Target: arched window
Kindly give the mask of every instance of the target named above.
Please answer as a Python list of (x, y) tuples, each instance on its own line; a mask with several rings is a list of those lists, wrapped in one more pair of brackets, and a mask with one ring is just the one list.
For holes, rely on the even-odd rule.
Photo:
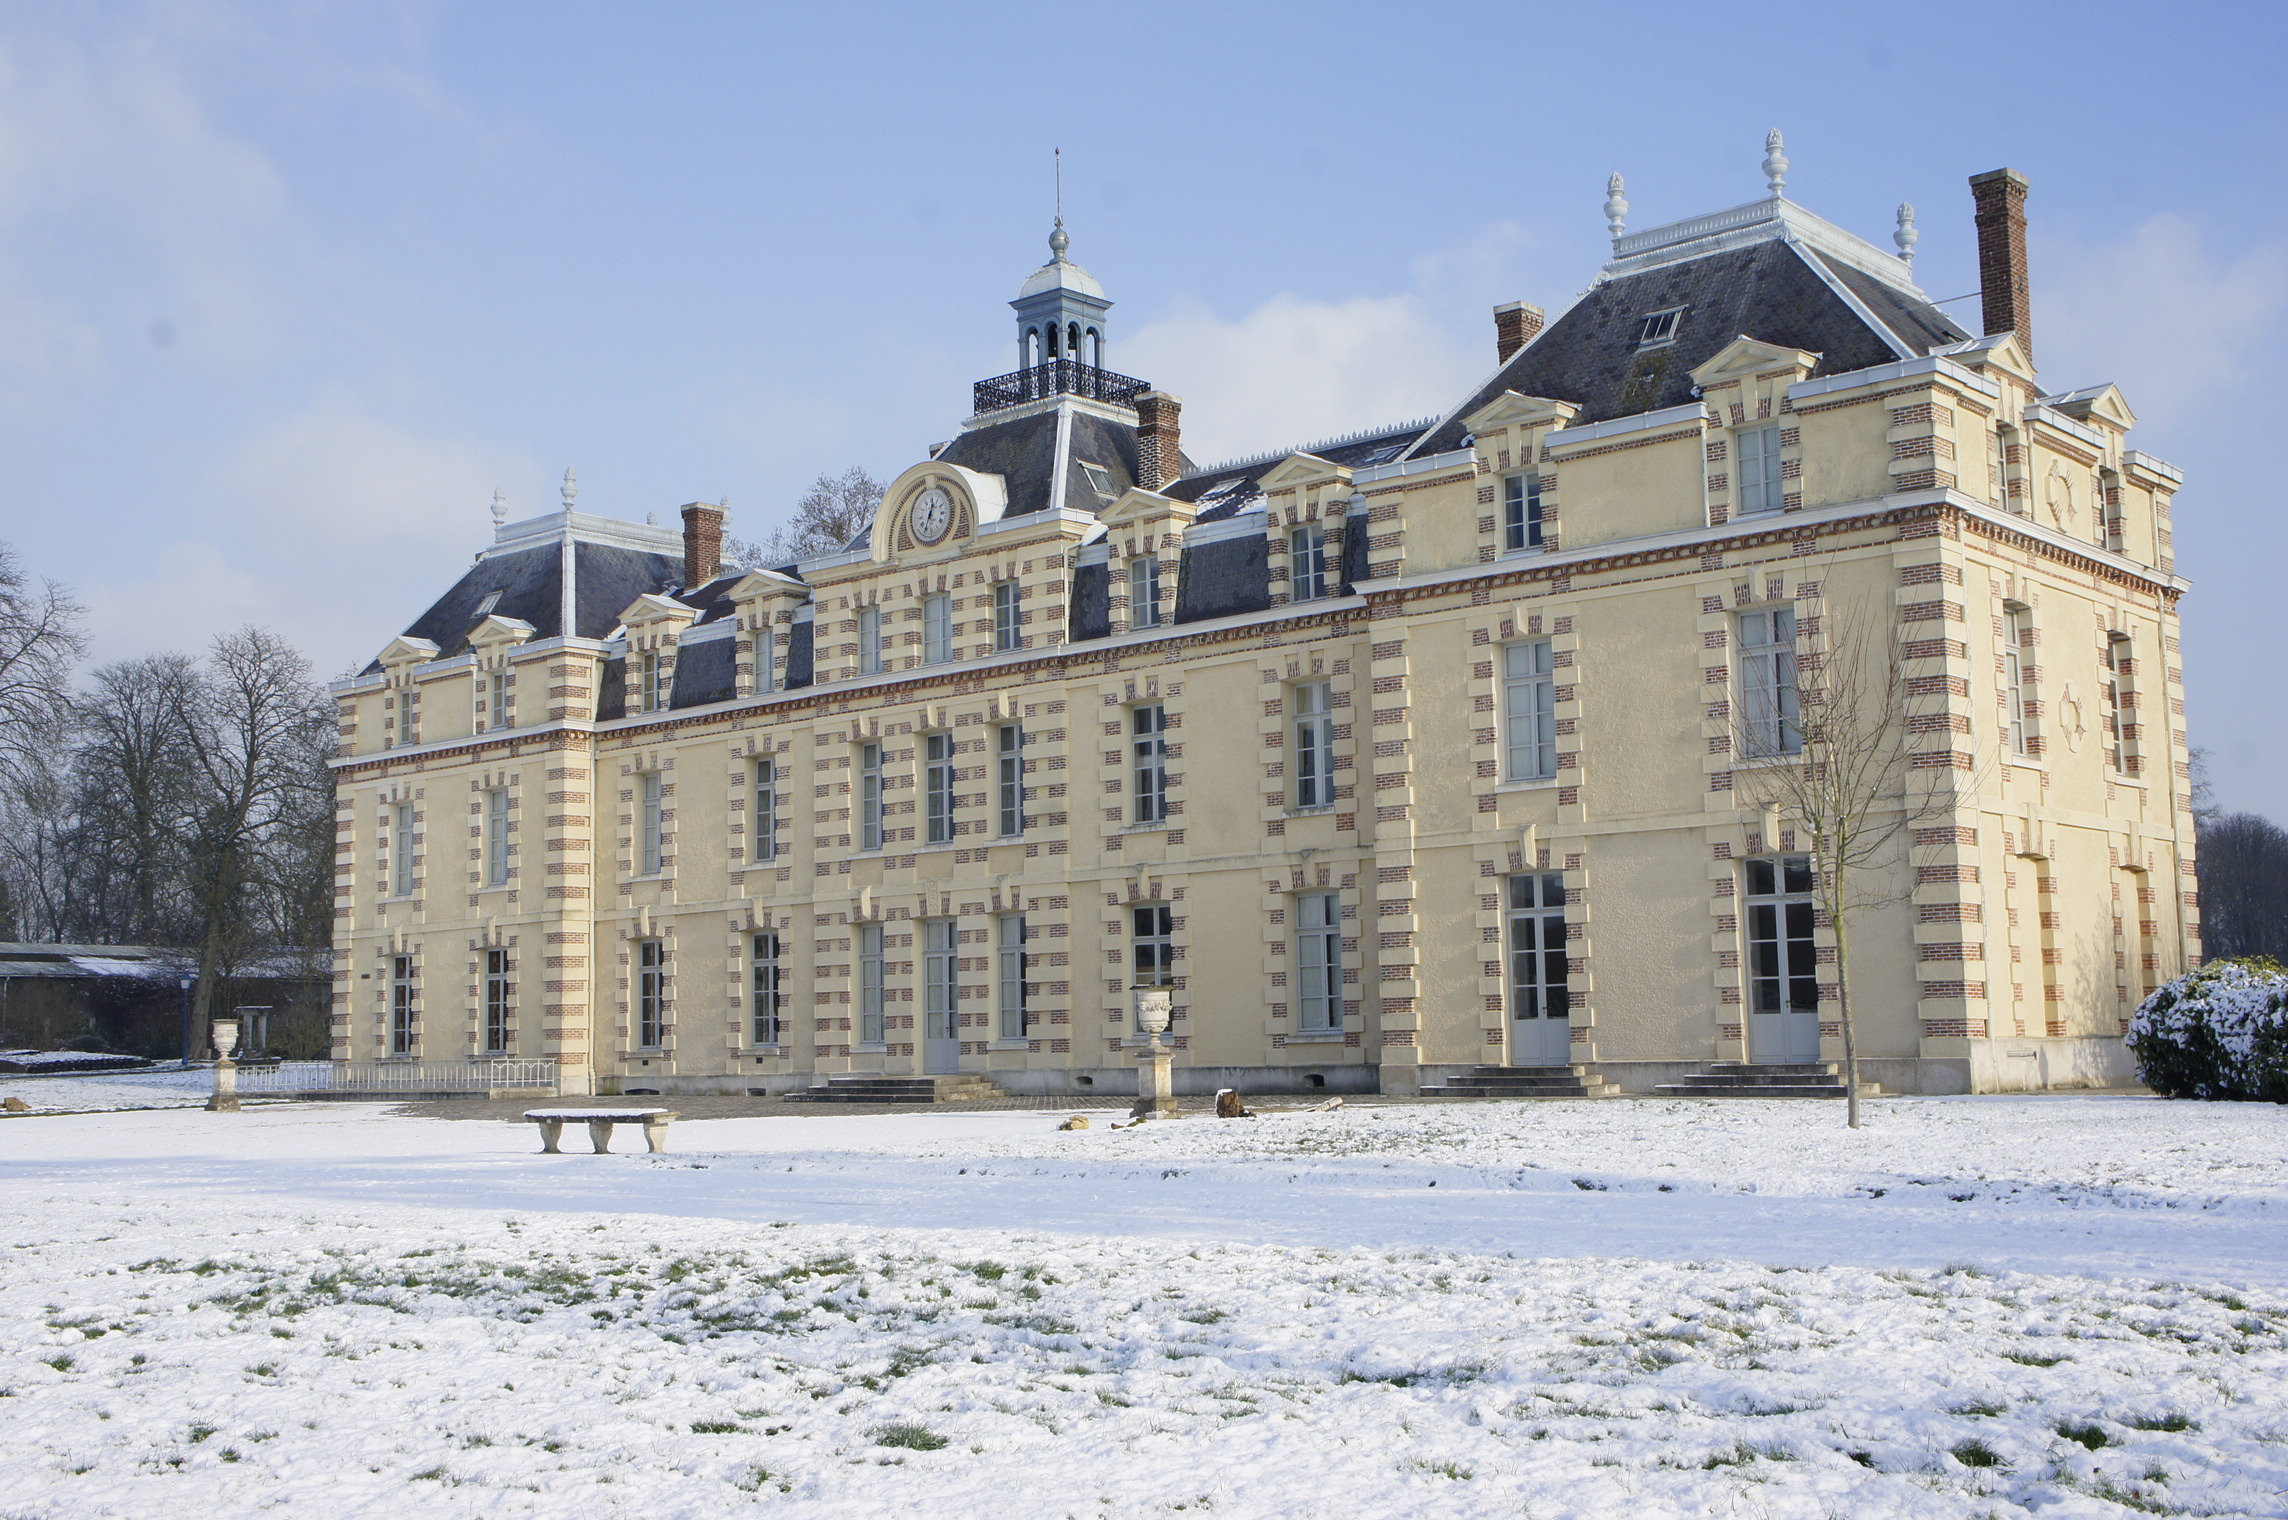
[(1052, 324), (1046, 330), (1046, 350), (1043, 356), (1043, 362), (1052, 362), (1059, 357), (1059, 328)]
[(1036, 327), (1027, 329), (1021, 343), (1020, 369), (1029, 369), (1042, 363), (1040, 330)]
[(1081, 349), (1080, 330), (1077, 324), (1069, 324), (1067, 336), (1067, 357), (1077, 361), (1081, 356)]
[(1101, 332), (1092, 328), (1087, 330), (1087, 362), (1091, 367), (1103, 368), (1102, 341)]

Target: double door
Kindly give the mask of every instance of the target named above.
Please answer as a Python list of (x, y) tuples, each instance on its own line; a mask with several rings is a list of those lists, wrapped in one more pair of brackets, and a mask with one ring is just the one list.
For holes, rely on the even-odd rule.
[(922, 927), (924, 1001), (923, 1073), (948, 1076), (960, 1071), (958, 923), (954, 919), (927, 920)]

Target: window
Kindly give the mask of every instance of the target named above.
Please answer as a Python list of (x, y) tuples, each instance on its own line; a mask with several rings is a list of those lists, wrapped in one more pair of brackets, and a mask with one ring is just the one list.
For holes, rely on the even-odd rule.
[(639, 658), (639, 702), (641, 711), (652, 712), (662, 709), (660, 660), (657, 653), (646, 651)]
[(996, 651), (1009, 651), (1020, 648), (1020, 585), (1014, 581), (998, 581), (992, 587), (994, 647)]
[(2106, 763), (2117, 773), (2132, 774), (2138, 768), (2127, 742), (2134, 719), (2130, 683), (2133, 670), (2130, 642), (2126, 634), (2114, 633), (2107, 636), (2099, 650), (2104, 709)]
[(1329, 1031), (1341, 1028), (1342, 957), (1339, 898), (1334, 892), (1299, 894), (1295, 899), (1297, 923), (1296, 975), (1298, 999), (1298, 1027), (1304, 1031)]
[(923, 923), (923, 978), (925, 1039), (959, 1039), (958, 923), (954, 919), (937, 919)]
[(664, 791), (661, 773), (649, 770), (638, 775), (638, 876), (660, 875), (664, 868)]
[(484, 794), (485, 828), (483, 855), (483, 879), (487, 888), (505, 887), (509, 878), (510, 824), (510, 793), (505, 789), (491, 789)]
[(504, 729), (512, 726), (508, 673), (504, 670), (491, 673), (488, 684), (487, 715), (488, 727), (494, 730)]
[(2007, 509), (2008, 446), (2005, 428), (1998, 424), (1989, 433), (1989, 464), (1991, 483), (1990, 499), (1995, 506)]
[(641, 1048), (656, 1049), (662, 1047), (666, 1026), (666, 971), (664, 943), (654, 938), (637, 942), (637, 1043)]
[(757, 1047), (775, 1047), (781, 1044), (783, 1003), (782, 998), (780, 938), (776, 933), (759, 933), (753, 936), (751, 951), (752, 1010), (751, 1044)]
[(858, 931), (859, 977), (859, 1017), (858, 1040), (861, 1045), (878, 1046), (885, 1042), (884, 996), (884, 930), (882, 924), (862, 924)]
[(1506, 730), (1506, 778), (1513, 781), (1550, 779), (1556, 775), (1553, 656), (1550, 640), (1538, 640), (1508, 645), (1503, 650), (1504, 671), (1503, 706)]
[(415, 1024), (416, 1012), (413, 960), (412, 956), (401, 955), (391, 958), (391, 1050), (393, 1055), (404, 1056), (414, 1054), (416, 1036)]
[(1324, 598), (1328, 595), (1324, 530), (1316, 524), (1308, 524), (1292, 528), (1289, 537), (1290, 572), (1290, 595), (1293, 602)]
[(504, 949), (487, 949), (486, 955), (484, 997), (485, 1001), (485, 1052), (502, 1053), (510, 1048), (511, 981), (510, 976), (511, 965), (509, 953)]
[(1022, 915), (1003, 915), (997, 922), (997, 991), (998, 1035), (1001, 1040), (1025, 1040), (1027, 1033), (1025, 986), (1025, 959), (1026, 923)]
[(1155, 627), (1161, 623), (1159, 602), (1161, 581), (1161, 567), (1157, 557), (1148, 555), (1132, 559), (1128, 566), (1128, 622), (1131, 629)]
[(1559, 873), (1536, 873), (1508, 878), (1508, 935), (1511, 1017), (1516, 1020), (1565, 1019), (1569, 1016), (1568, 970), (1566, 947), (1563, 878)]
[(924, 597), (922, 605), (923, 617), (923, 658), (926, 663), (943, 663), (953, 659), (951, 601), (950, 594), (937, 593)]
[(1330, 683), (1316, 682), (1296, 686), (1292, 692), (1294, 740), (1294, 805), (1299, 808), (1323, 807), (1333, 804), (1333, 727)]
[(1132, 907), (1132, 985), (1138, 987), (1173, 986), (1172, 908), (1164, 902)]
[(1733, 436), (1737, 458), (1736, 481), (1737, 516), (1778, 512), (1785, 506), (1780, 451), (1781, 430), (1778, 425), (1739, 431)]
[(750, 860), (757, 863), (770, 861), (777, 858), (776, 836), (778, 791), (774, 760), (759, 759), (754, 762), (752, 836)]
[(495, 611), (503, 597), (503, 591), (494, 590), (483, 597), (474, 610), (471, 621), (481, 620)]
[(950, 734), (934, 733), (925, 737), (925, 791), (926, 837), (929, 843), (949, 842), (954, 832), (954, 742)]
[(1081, 461), (1081, 468), (1092, 490), (1101, 497), (1108, 501), (1119, 494), (1110, 472), (1100, 465)]
[(882, 777), (882, 751), (879, 743), (870, 742), (860, 746), (858, 762), (858, 804), (859, 849), (878, 850), (884, 845)]
[(412, 896), (416, 888), (415, 865), (416, 834), (415, 829), (415, 811), (411, 803), (397, 803), (393, 810), (393, 828), (390, 855), (392, 895), (400, 898)]
[(997, 731), (997, 798), (998, 832), (1002, 837), (1014, 837), (1024, 833), (1023, 730), (1018, 724), (1001, 725)]
[(1789, 607), (1738, 614), (1738, 625), (1742, 758), (1751, 760), (1800, 753), (1802, 746), (1795, 644), (1795, 614)]
[(753, 671), (754, 691), (758, 693), (774, 691), (774, 632), (768, 628), (757, 628), (754, 633), (753, 646)]
[(1504, 498), (1505, 547), (1510, 550), (1520, 550), (1543, 545), (1544, 521), (1540, 478), (1537, 473), (1525, 473), (1504, 477)]
[(1648, 314), (1641, 320), (1637, 343), (1640, 349), (1661, 346), (1675, 341), (1679, 321), (1684, 309), (1680, 307)]
[(2032, 754), (2028, 721), (2029, 693), (2027, 689), (2025, 653), (2032, 643), (2030, 609), (2013, 604), (2005, 607), (2002, 623), (2000, 659), (2007, 743), (2011, 752), (2020, 755)]
[(1751, 1010), (1757, 1014), (1816, 1013), (1819, 1000), (1814, 932), (1813, 875), (1808, 856), (1786, 856), (1745, 861), (1747, 889), (1747, 924), (1750, 961)]
[(859, 608), (857, 620), (859, 674), (864, 675), (880, 674), (884, 670), (880, 607), (870, 605)]
[(1132, 727), (1135, 784), (1134, 821), (1138, 823), (1160, 823), (1167, 818), (1166, 719), (1164, 708), (1156, 704), (1132, 708)]

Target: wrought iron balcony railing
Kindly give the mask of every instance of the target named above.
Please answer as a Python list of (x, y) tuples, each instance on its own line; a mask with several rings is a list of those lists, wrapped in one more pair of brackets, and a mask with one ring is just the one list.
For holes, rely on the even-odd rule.
[(973, 384), (974, 412), (979, 415), (1064, 393), (1118, 405), (1133, 405), (1135, 397), (1151, 388), (1147, 382), (1069, 360), (1057, 360)]

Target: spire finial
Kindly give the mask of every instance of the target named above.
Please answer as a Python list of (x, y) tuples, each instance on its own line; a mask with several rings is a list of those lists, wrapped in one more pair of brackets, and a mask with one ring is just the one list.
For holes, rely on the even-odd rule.
[(1625, 197), (1623, 176), (1615, 171), (1608, 180), (1608, 194), (1604, 206), (1610, 234), (1617, 239), (1624, 231), (1629, 206)]
[(508, 513), (505, 491), (497, 486), (490, 503), (491, 518), (496, 528), (505, 525)]
[(568, 466), (564, 474), (560, 493), (565, 512), (573, 512), (578, 494), (578, 487), (574, 470)]
[(1053, 149), (1053, 160), (1055, 179), (1055, 221), (1049, 244), (1052, 254), (1052, 262), (1063, 263), (1069, 243), (1069, 238), (1064, 229), (1062, 214), (1061, 171), (1061, 147)]
[(1920, 236), (1914, 221), (1914, 208), (1911, 203), (1902, 202), (1897, 209), (1897, 224), (1893, 239), (1902, 260), (1911, 264), (1914, 257), (1914, 248)]
[(1765, 144), (1766, 153), (1761, 166), (1766, 175), (1771, 194), (1777, 198), (1784, 193), (1789, 162), (1784, 153), (1784, 143), (1781, 131), (1775, 127), (1767, 135)]

